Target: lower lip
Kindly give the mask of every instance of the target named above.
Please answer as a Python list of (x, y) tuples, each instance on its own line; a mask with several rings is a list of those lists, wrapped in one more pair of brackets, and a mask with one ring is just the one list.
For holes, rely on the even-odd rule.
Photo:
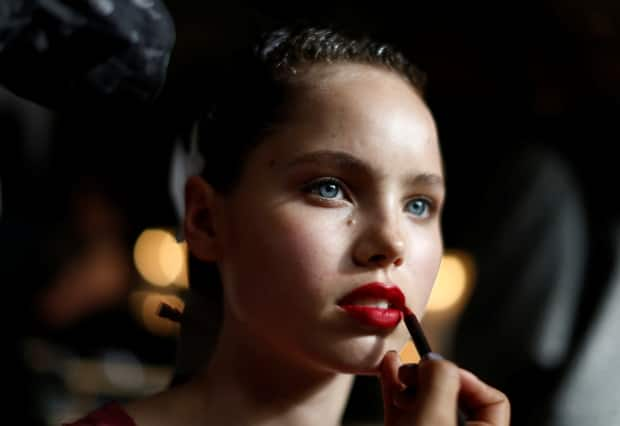
[(391, 329), (396, 327), (402, 319), (402, 313), (400, 310), (387, 308), (388, 309), (369, 306), (357, 305), (345, 305), (340, 307), (351, 316), (360, 322), (368, 326), (384, 329)]

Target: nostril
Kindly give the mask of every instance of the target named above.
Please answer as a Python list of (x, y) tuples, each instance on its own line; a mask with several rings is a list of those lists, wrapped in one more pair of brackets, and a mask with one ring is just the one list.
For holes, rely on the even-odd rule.
[(369, 260), (370, 263), (376, 263), (383, 262), (386, 260), (386, 256), (381, 254), (377, 254), (370, 257)]
[[(368, 263), (377, 264), (381, 264), (381, 265), (385, 264), (390, 263), (390, 262), (387, 256), (382, 254), (375, 254), (368, 259)], [(400, 266), (404, 263), (402, 257), (397, 257), (392, 261), (395, 266)]]

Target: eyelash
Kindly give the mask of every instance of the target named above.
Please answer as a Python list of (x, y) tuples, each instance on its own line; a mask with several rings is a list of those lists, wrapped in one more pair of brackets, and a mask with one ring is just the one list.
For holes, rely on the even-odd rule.
[(329, 201), (340, 200), (344, 198), (334, 198), (326, 197), (322, 196), (319, 192), (319, 188), (323, 185), (331, 184), (336, 186), (340, 192), (337, 193), (342, 193), (342, 197), (346, 197), (345, 189), (345, 185), (339, 180), (335, 178), (329, 177), (321, 178), (312, 181), (304, 186), (304, 192), (312, 194), (318, 196), (321, 200), (325, 200)]
[[(352, 198), (347, 195), (346, 187), (339, 179), (331, 177), (324, 177), (311, 181), (303, 187), (304, 192), (317, 196), (320, 200), (329, 202), (345, 200)], [(415, 216), (419, 218), (424, 219), (431, 217), (435, 210), (435, 205), (434, 201), (426, 197), (416, 197), (407, 201), (405, 205), (405, 212), (407, 206), (414, 202), (422, 201), (424, 204), (424, 212), (419, 215), (412, 213)], [(321, 186), (330, 184), (335, 185), (338, 190), (337, 194), (341, 194), (341, 197), (337, 198), (327, 197), (323, 196), (319, 193)]]

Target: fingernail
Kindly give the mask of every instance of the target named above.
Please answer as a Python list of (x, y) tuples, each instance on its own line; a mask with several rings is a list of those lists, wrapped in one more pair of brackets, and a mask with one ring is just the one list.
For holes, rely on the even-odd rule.
[(421, 359), (426, 360), (445, 360), (445, 358), (439, 354), (434, 352), (429, 352)]

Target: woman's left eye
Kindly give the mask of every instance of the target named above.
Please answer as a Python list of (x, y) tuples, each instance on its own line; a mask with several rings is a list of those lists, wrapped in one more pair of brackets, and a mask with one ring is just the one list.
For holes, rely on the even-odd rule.
[(422, 198), (417, 198), (410, 201), (406, 204), (406, 211), (415, 215), (416, 216), (425, 218), (429, 216), (431, 207), (431, 203), (429, 200)]
[(306, 188), (307, 192), (318, 195), (322, 198), (327, 199), (340, 199), (344, 198), (344, 195), (341, 183), (335, 179), (321, 179), (310, 183)]

